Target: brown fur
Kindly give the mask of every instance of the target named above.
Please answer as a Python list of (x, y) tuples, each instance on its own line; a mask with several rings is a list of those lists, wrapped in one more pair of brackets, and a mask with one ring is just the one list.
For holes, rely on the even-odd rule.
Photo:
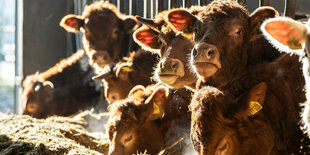
[(60, 23), (60, 25), (68, 31), (76, 33), (84, 32), (83, 37), (83, 45), (86, 52), (89, 57), (90, 63), (99, 71), (107, 65), (111, 63), (119, 61), (123, 56), (127, 56), (130, 51), (136, 50), (137, 46), (131, 41), (131, 35), (132, 31), (136, 29), (137, 24), (133, 17), (125, 15), (119, 12), (115, 6), (107, 1), (99, 1), (91, 4), (85, 7), (83, 12), (81, 16), (73, 15), (68, 15), (64, 17)]
[[(227, 141), (228, 147), (231, 154), (298, 154), (300, 141), (303, 135), (299, 127), (299, 123), (300, 119), (299, 114), (301, 109), (299, 104), (305, 101), (305, 94), (303, 90), (305, 82), (302, 75), (301, 64), (296, 56), (291, 57), (287, 54), (277, 59), (273, 62), (269, 63), (263, 63), (252, 68), (250, 73), (241, 79), (235, 81), (228, 86), (222, 88), (202, 87), (194, 96), (190, 107), (192, 114), (192, 125), (191, 138), (197, 152), (204, 154), (215, 154), (216, 150), (220, 152), (219, 144), (225, 140)], [(264, 98), (264, 102), (260, 103), (264, 108), (255, 115), (248, 115), (249, 100), (253, 100), (249, 94), (251, 88), (261, 82), (265, 82), (267, 86), (266, 96)]]
[(62, 60), (54, 66), (46, 71), (39, 74), (30, 75), (25, 78), (23, 82), (23, 96), (22, 100), (23, 104), (23, 109), (22, 114), (27, 114), (37, 118), (44, 118), (48, 116), (55, 115), (68, 116), (73, 114), (86, 107), (89, 107), (97, 104), (101, 93), (101, 89), (98, 83), (94, 82), (91, 78), (94, 74), (92, 67), (88, 63), (87, 56), (83, 50), (79, 50), (71, 56), (67, 58)]
[[(165, 148), (176, 142), (185, 135), (189, 134), (189, 126), (190, 114), (187, 109), (192, 93), (185, 89), (171, 90), (165, 90), (170, 92), (166, 97), (157, 94), (166, 93), (158, 91), (158, 88), (163, 86), (154, 85), (148, 87), (144, 90), (139, 89), (129, 96), (128, 99), (114, 103), (109, 108), (111, 115), (108, 122), (108, 130), (110, 145), (109, 154), (130, 154), (138, 152), (143, 152), (146, 150), (148, 154), (156, 154)], [(153, 114), (154, 109), (152, 104), (159, 103), (160, 112), (164, 111), (163, 115)], [(154, 92), (158, 95), (153, 96)]]
[(151, 81), (153, 69), (158, 60), (157, 54), (154, 54), (140, 50), (139, 51), (131, 53), (130, 57), (126, 57), (124, 62), (119, 62), (118, 64), (109, 66), (100, 74), (105, 76), (102, 80), (104, 86), (105, 92), (105, 96), (109, 103), (111, 104), (116, 101), (121, 99), (125, 99), (132, 88), (137, 85), (141, 85), (146, 86), (155, 83)]

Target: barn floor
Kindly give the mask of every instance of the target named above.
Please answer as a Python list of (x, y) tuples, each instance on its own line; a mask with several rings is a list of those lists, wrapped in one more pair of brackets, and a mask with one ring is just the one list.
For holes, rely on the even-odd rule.
[(72, 118), (64, 117), (52, 117), (45, 119), (35, 119), (29, 116), (8, 114), (0, 113), (0, 155), (34, 154), (97, 154), (106, 154), (108, 150), (108, 143), (106, 135), (105, 137), (104, 125), (108, 117), (107, 113), (99, 114), (93, 114), (88, 111), (86, 111)]

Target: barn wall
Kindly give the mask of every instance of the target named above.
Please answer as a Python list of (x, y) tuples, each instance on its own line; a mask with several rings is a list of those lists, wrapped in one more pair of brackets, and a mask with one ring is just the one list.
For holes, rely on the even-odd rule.
[(41, 72), (46, 70), (50, 67), (54, 65), (63, 58), (67, 56), (70, 51), (69, 38), (68, 33), (62, 28), (58, 24), (64, 15), (68, 14), (73, 12), (73, 4), (72, 0), (26, 0), (23, 5), (24, 10), (23, 35), (23, 69), (24, 77), (37, 71)]

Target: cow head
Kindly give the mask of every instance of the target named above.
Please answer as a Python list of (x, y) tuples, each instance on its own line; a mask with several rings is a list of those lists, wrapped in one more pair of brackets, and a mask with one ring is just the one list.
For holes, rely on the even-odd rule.
[(181, 33), (186, 36), (192, 36), (195, 43), (195, 45), (191, 52), (190, 62), (194, 72), (199, 78), (218, 86), (223, 85), (228, 83), (245, 72), (248, 56), (248, 47), (251, 41), (255, 41), (257, 37), (260, 33), (258, 28), (264, 19), (269, 17), (273, 17), (278, 14), (273, 8), (267, 7), (262, 7), (256, 10), (253, 14), (249, 15), (245, 8), (234, 1), (227, 1), (214, 1), (207, 6), (204, 12), (200, 13), (198, 17), (195, 16), (186, 10), (182, 9), (174, 9), (167, 13), (166, 22), (176, 31)]
[(136, 16), (137, 20), (141, 22), (147, 26), (142, 27), (135, 31), (134, 35), (134, 39), (140, 46), (149, 51), (155, 52), (160, 55), (160, 60), (156, 68), (154, 75), (154, 79), (174, 88), (181, 88), (185, 86), (191, 86), (195, 83), (196, 79), (189, 68), (188, 57), (193, 46), (193, 42), (188, 38), (174, 32), (164, 21), (164, 15), (168, 12), (162, 12), (153, 20), (146, 19)]
[(189, 93), (182, 94), (187, 90), (175, 91), (176, 92), (169, 91), (167, 87), (159, 85), (155, 85), (145, 88), (142, 86), (137, 86), (132, 89), (126, 100), (120, 101), (115, 103), (108, 108), (111, 115), (108, 122), (108, 130), (110, 145), (109, 154), (130, 154), (147, 151), (150, 154), (157, 154), (163, 149), (170, 146), (179, 140), (180, 136), (176, 136), (177, 134), (175, 130), (171, 129), (179, 125), (170, 125), (173, 124), (178, 124), (173, 121), (175, 119), (180, 119), (180, 125), (188, 124), (188, 130), (190, 126), (189, 123), (191, 121), (186, 122), (181, 118), (188, 113), (188, 105), (190, 101)]
[(138, 86), (133, 89), (129, 95), (128, 99), (113, 104), (110, 108), (111, 116), (108, 122), (108, 131), (109, 139), (110, 143), (109, 154), (133, 154), (139, 152), (143, 152), (147, 151), (147, 153), (154, 154), (158, 153), (164, 146), (164, 139), (163, 134), (159, 126), (159, 120), (162, 119), (164, 111), (162, 101), (166, 100), (168, 91), (166, 89), (161, 87), (155, 90), (153, 93), (149, 94), (143, 86)]
[(60, 25), (69, 32), (76, 33), (84, 32), (83, 37), (83, 45), (86, 52), (90, 59), (90, 62), (93, 66), (102, 68), (108, 64), (115, 62), (120, 58), (128, 54), (128, 44), (129, 34), (134, 30), (137, 25), (135, 19), (129, 16), (125, 16), (118, 12), (116, 7), (108, 2), (100, 1), (85, 7), (82, 15), (80, 16), (71, 14), (67, 15), (61, 20)]
[(267, 123), (266, 119), (264, 115), (261, 111), (263, 110), (266, 90), (266, 83), (260, 83), (244, 94), (238, 97), (238, 98), (229, 94), (229, 92), (223, 92), (213, 87), (205, 87), (199, 90), (193, 97), (190, 107), (192, 114), (192, 122), (191, 139), (194, 146), (195, 150), (201, 154), (214, 154), (218, 155), (241, 154), (268, 154), (271, 152), (274, 145), (274, 134), (271, 127)]
[(110, 104), (122, 99), (125, 99), (130, 91), (135, 85), (129, 80), (129, 76), (130, 72), (132, 72), (131, 64), (129, 63), (119, 63), (117, 64), (109, 64), (111, 65), (105, 67), (101, 73), (93, 78), (93, 80), (101, 80), (103, 83), (104, 87), (105, 97), (109, 103)]
[(32, 82), (27, 84), (27, 87), (24, 83), (24, 89), (22, 100), (23, 104), (23, 108), (22, 113), (23, 114), (29, 115), (36, 118), (44, 118), (51, 113), (48, 113), (46, 109), (47, 109), (51, 110), (52, 106), (54, 106), (49, 103), (53, 100), (53, 90), (54, 86), (53, 85), (50, 81), (46, 81), (38, 80), (33, 79)]

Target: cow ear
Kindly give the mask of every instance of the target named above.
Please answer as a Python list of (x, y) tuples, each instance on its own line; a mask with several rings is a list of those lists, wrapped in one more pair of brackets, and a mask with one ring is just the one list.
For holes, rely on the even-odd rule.
[(176, 32), (182, 32), (183, 35), (187, 37), (191, 37), (194, 31), (194, 24), (198, 19), (193, 15), (186, 10), (184, 9), (173, 9), (167, 13), (165, 17), (165, 22)]
[(270, 43), (281, 51), (286, 52), (292, 52), (301, 55), (303, 54), (303, 44), (305, 43), (306, 39), (307, 30), (306, 26), (292, 19), (284, 17), (279, 17), (277, 18), (269, 19), (264, 22), (261, 27), (261, 30), (266, 38)]
[(129, 74), (132, 70), (130, 65), (126, 63), (122, 64), (117, 68), (116, 74), (116, 78), (117, 76), (120, 80), (124, 81), (128, 81), (129, 77)]
[(129, 93), (128, 97), (133, 99), (137, 97), (135, 96), (141, 96), (139, 94), (145, 93), (146, 90), (144, 86), (140, 85), (135, 86), (134, 89), (133, 87)]
[(248, 102), (248, 108), (247, 113), (249, 116), (253, 116), (263, 108), (263, 106), (265, 99), (266, 92), (267, 88), (267, 84), (264, 82), (262, 82), (255, 86), (251, 89), (248, 95), (248, 99), (247, 104)]
[(52, 101), (53, 97), (53, 92), (54, 86), (52, 82), (48, 81), (44, 81), (43, 84), (44, 89), (45, 99), (47, 103), (51, 101)]
[(123, 19), (123, 29), (127, 32), (132, 32), (138, 27), (138, 23), (137, 22), (134, 18), (135, 17), (127, 17)]
[(278, 16), (279, 14), (274, 8), (265, 6), (266, 7), (261, 7), (255, 10), (250, 16), (250, 27), (251, 37), (250, 39), (252, 40), (256, 38), (261, 35), (260, 27), (264, 20)]
[(84, 19), (83, 19), (78, 16), (73, 14), (69, 14), (62, 18), (61, 22), (58, 24), (62, 27), (67, 31), (69, 32), (76, 33), (80, 33), (80, 29), (84, 24)]
[(159, 33), (146, 26), (142, 26), (134, 32), (133, 36), (136, 43), (138, 44), (144, 49), (148, 51), (155, 52), (155, 53), (159, 53), (160, 47), (159, 41), (158, 39)]
[(167, 101), (167, 99), (169, 95), (169, 89), (166, 87), (161, 85), (157, 87), (145, 102), (146, 104), (150, 104), (152, 108), (151, 113), (149, 117), (150, 120), (154, 120), (163, 117), (165, 112), (165, 105), (164, 105)]

